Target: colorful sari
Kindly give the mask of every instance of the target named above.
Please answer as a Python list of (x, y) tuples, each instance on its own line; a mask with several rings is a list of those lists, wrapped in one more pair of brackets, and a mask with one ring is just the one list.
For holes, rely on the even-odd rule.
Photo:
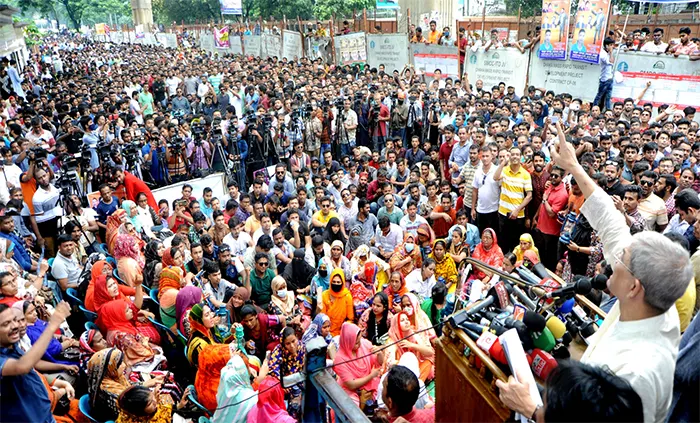
[[(422, 256), (419, 248), (416, 243), (416, 237), (409, 232), (406, 232), (404, 236), (404, 241), (396, 247), (389, 261), (392, 271), (398, 271), (405, 277), (412, 271), (417, 268), (422, 268)], [(400, 265), (400, 262), (409, 257), (411, 257), (411, 261), (404, 265)], [(410, 242), (413, 246), (413, 248), (409, 253), (406, 249), (406, 244)]]
[[(485, 249), (483, 242), (477, 245), (472, 255), (473, 258), (483, 262), (486, 264), (495, 268), (501, 269), (503, 263), (504, 255), (500, 247), (498, 246), (496, 232), (490, 228), (485, 228), (484, 232), (489, 231), (493, 239), (492, 247)], [(477, 268), (474, 267), (471, 279), (483, 279), (487, 275)]]
[[(282, 378), (304, 370), (306, 350), (304, 344), (300, 343), (296, 354), (290, 353), (282, 344), (278, 344), (273, 350), (268, 361), (269, 374), (275, 376), (278, 380), (282, 380)], [(287, 409), (290, 415), (297, 418), (300, 418), (302, 394), (304, 390), (304, 383), (300, 382), (284, 389), (285, 393), (285, 398), (288, 404)]]
[(116, 237), (114, 249), (114, 257), (117, 261), (117, 269), (121, 278), (128, 285), (133, 287), (143, 282), (143, 277), (142, 270), (145, 264), (144, 259), (140, 252), (134, 249), (135, 239), (133, 236), (126, 234), (120, 234)]
[[(428, 381), (434, 378), (435, 370), (434, 357), (424, 357), (419, 352), (404, 348), (400, 344), (396, 343), (389, 348), (389, 364), (398, 362), (403, 354), (409, 352), (414, 354), (418, 360), (419, 364), (420, 374), (419, 379), (424, 382)], [(416, 329), (413, 326), (410, 337), (408, 333), (404, 333), (400, 327), (400, 319), (403, 314), (410, 318), (406, 313), (402, 311), (394, 316), (389, 331), (390, 339), (392, 343), (397, 342), (405, 338), (410, 342), (432, 348), (430, 342), (423, 338), (414, 333)]]
[(126, 389), (132, 385), (126, 375), (119, 369), (124, 359), (123, 353), (116, 348), (110, 348), (96, 352), (89, 361), (87, 367), (87, 378), (88, 392), (90, 399), (90, 405), (95, 417), (100, 421), (114, 420), (119, 414), (119, 408), (117, 404), (118, 396)]
[(176, 316), (178, 323), (178, 328), (181, 333), (186, 336), (189, 336), (190, 332), (189, 316), (189, 312), (193, 306), (201, 302), (202, 300), (202, 290), (198, 287), (190, 285), (183, 288), (179, 291), (176, 297)]
[[(357, 351), (353, 351), (359, 334), (361, 330), (358, 326), (349, 322), (347, 322), (342, 325), (340, 333), (339, 346), (338, 350), (334, 359), (334, 369), (338, 377), (338, 382), (347, 395), (359, 406), (360, 397), (356, 391), (351, 391), (346, 387), (344, 382), (358, 379), (370, 374), (373, 368), (379, 367), (376, 354), (372, 354), (372, 343), (366, 339), (361, 338), (360, 345)], [(378, 377), (372, 379), (359, 389), (372, 392), (377, 390), (379, 379)]]
[(524, 242), (530, 243), (531, 247), (527, 250), (521, 249), (520, 245), (516, 246), (512, 253), (516, 256), (516, 261), (522, 261), (526, 251), (533, 251), (536, 255), (539, 261), (539, 249), (535, 246), (533, 237), (528, 233), (524, 233), (520, 236), (519, 241)]
[(117, 235), (120, 233), (120, 229), (122, 226), (122, 224), (128, 220), (126, 212), (124, 209), (119, 208), (107, 218), (106, 227), (106, 242), (110, 255), (114, 255), (114, 249)]
[(149, 341), (155, 344), (160, 344), (160, 337), (157, 331), (149, 324), (141, 324), (136, 319), (128, 320), (126, 317), (126, 308), (130, 307), (135, 317), (139, 311), (134, 305), (124, 300), (113, 300), (103, 306), (99, 314), (96, 322), (103, 332), (107, 332), (105, 338), (110, 345), (118, 347), (126, 356), (127, 362), (131, 365), (150, 360), (154, 357), (156, 353), (150, 345)]
[[(455, 292), (458, 279), (458, 275), (454, 259), (449, 255), (446, 241), (442, 239), (438, 239), (433, 243), (432, 252), (428, 256), (436, 262), (435, 279), (438, 280), (442, 277), (446, 285), (451, 284), (448, 293), (453, 293)], [(434, 249), (438, 244), (442, 244), (445, 253), (442, 259), (438, 260), (435, 255)]]
[(298, 421), (287, 413), (284, 401), (284, 392), (278, 380), (272, 377), (266, 377), (261, 383), (259, 389), (257, 402), (252, 408), (248, 414), (246, 421), (248, 423), (295, 423)]
[(389, 299), (389, 305), (391, 309), (395, 304), (400, 304), (402, 296), (410, 292), (406, 285), (405, 278), (401, 274), (401, 287), (397, 290), (393, 290), (391, 283), (387, 284), (387, 285), (384, 291), (387, 295)]
[[(73, 399), (69, 401), (69, 407), (64, 415), (60, 415), (52, 414), (57, 423), (91, 422), (79, 409), (79, 399)], [(58, 404), (59, 399), (51, 387), (46, 378), (43, 374), (37, 372), (47, 391), (48, 397), (51, 403), (51, 411), (54, 412)]]
[(159, 280), (159, 289), (158, 296), (160, 304), (160, 312), (161, 320), (166, 327), (175, 328), (177, 323), (176, 306), (177, 295), (181, 287), (181, 282), (184, 275), (184, 271), (181, 267), (177, 267), (172, 259), (170, 249), (166, 249), (163, 255), (162, 261), (163, 265)]
[(244, 359), (238, 354), (233, 354), (227, 364), (221, 371), (221, 376), (217, 396), (217, 401), (218, 407), (211, 419), (212, 423), (245, 423), (250, 410), (254, 407), (258, 399), (257, 393), (251, 385), (250, 378), (251, 377)]

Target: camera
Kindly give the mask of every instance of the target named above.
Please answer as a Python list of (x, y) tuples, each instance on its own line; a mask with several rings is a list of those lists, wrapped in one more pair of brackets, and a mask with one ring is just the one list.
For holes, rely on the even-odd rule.
[(167, 147), (173, 150), (176, 154), (184, 150), (185, 144), (185, 142), (183, 138), (178, 136), (176, 136), (171, 139), (171, 142), (167, 144)]
[(344, 105), (344, 98), (340, 97), (338, 98), (336, 98), (333, 104), (334, 104), (335, 107), (339, 109), (343, 107)]
[(111, 148), (111, 144), (108, 142), (104, 141), (98, 143), (96, 148), (98, 153), (99, 158), (101, 162), (108, 162), (110, 159)]
[(39, 162), (45, 160), (48, 156), (48, 151), (40, 147), (33, 147), (29, 149), (29, 157), (30, 161), (35, 161)]

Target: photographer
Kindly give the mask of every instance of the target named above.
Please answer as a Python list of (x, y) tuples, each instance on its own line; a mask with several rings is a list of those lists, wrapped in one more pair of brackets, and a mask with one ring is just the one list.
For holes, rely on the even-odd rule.
[(346, 156), (350, 155), (351, 150), (356, 144), (356, 140), (358, 124), (358, 117), (356, 112), (351, 107), (353, 102), (347, 97), (343, 102), (343, 108), (339, 116), (342, 120), (342, 134), (338, 135), (341, 149), (341, 155)]
[(305, 129), (305, 144), (306, 152), (312, 157), (319, 157), (321, 149), (321, 139), (323, 131), (323, 111), (319, 108), (312, 111), (312, 118)]
[(187, 178), (187, 151), (185, 140), (177, 134), (177, 127), (172, 125), (167, 128), (167, 139), (165, 136), (161, 136), (161, 146), (166, 147), (166, 153), (165, 157), (167, 164), (167, 169), (170, 183), (179, 182)]
[(405, 95), (403, 92), (399, 92), (395, 97), (392, 93), (392, 98), (396, 99), (396, 101), (391, 109), (391, 138), (400, 137), (403, 143), (405, 139), (406, 128), (408, 121), (409, 106), (405, 101)]
[(84, 147), (90, 152), (90, 165), (91, 169), (98, 169), (100, 165), (99, 157), (97, 151), (97, 146), (100, 141), (100, 138), (97, 132), (99, 126), (88, 116), (83, 116), (80, 121), (84, 131), (84, 134), (82, 139)]
[(186, 131), (188, 126), (186, 122), (180, 126), (180, 136), (184, 138), (187, 143), (187, 157), (190, 162), (190, 172), (193, 176), (200, 172), (209, 170), (212, 153), (214, 147), (211, 142), (209, 137), (205, 137), (204, 128), (200, 120), (195, 119), (193, 123), (191, 136), (187, 136)]
[(156, 184), (161, 186), (167, 184), (168, 177), (166, 157), (168, 153), (166, 148), (162, 143), (160, 133), (155, 127), (151, 132), (147, 133), (147, 143), (142, 147), (141, 151), (145, 164), (149, 169), (151, 177)]

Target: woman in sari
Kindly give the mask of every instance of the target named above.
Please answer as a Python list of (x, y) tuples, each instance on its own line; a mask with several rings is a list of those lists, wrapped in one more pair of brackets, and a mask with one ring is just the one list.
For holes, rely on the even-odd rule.
[(435, 239), (434, 233), (431, 227), (427, 223), (423, 223), (419, 225), (416, 231), (417, 233), (417, 242), (421, 252), (423, 258), (427, 258), (432, 251), (432, 247)]
[(162, 260), (163, 268), (160, 273), (158, 298), (160, 303), (160, 317), (164, 325), (174, 329), (177, 323), (176, 308), (176, 300), (179, 290), (188, 283), (191, 278), (190, 274), (186, 275), (182, 266), (184, 261), (184, 256), (177, 246), (164, 251)]
[[(175, 413), (186, 406), (188, 402), (187, 396), (188, 392), (185, 393), (182, 398), (174, 408), (168, 397), (160, 394), (157, 390), (153, 390), (141, 385), (132, 385), (121, 393), (118, 398), (119, 416), (115, 423), (171, 423), (184, 421), (184, 419)], [(180, 418), (175, 420), (175, 415)]]
[[(269, 374), (280, 380), (285, 377), (301, 371), (305, 368), (306, 350), (304, 344), (299, 342), (295, 330), (290, 327), (285, 327), (281, 333), (281, 341), (273, 350), (269, 358), (268, 366), (269, 370)], [(300, 420), (302, 394), (304, 390), (304, 383), (300, 382), (285, 388), (285, 398), (288, 404), (287, 409), (290, 415)]]
[[(63, 356), (64, 352), (70, 348), (79, 346), (79, 342), (66, 336), (55, 336), (51, 339), (42, 359), (49, 362), (67, 365), (76, 365), (79, 357), (75, 357), (75, 360), (69, 360)], [(27, 326), (26, 330), (26, 334), (32, 345), (37, 342), (47, 327), (48, 323), (40, 319), (37, 313), (37, 308), (34, 302), (26, 301), (16, 303), (18, 309), (20, 305), (24, 314)]]
[(416, 238), (414, 235), (407, 231), (404, 236), (404, 242), (396, 247), (389, 261), (390, 266), (392, 271), (398, 271), (405, 277), (416, 268), (420, 268), (422, 265), (422, 256), (419, 248), (416, 248)]
[(360, 272), (364, 271), (365, 265), (368, 262), (376, 263), (378, 267), (377, 278), (375, 290), (381, 290), (388, 283), (390, 268), (389, 264), (371, 252), (369, 246), (364, 244), (353, 250), (353, 255), (350, 261), (350, 266), (351, 274), (354, 275)]
[(391, 346), (387, 355), (387, 360), (389, 360), (389, 364), (398, 362), (404, 353), (413, 353), (418, 358), (420, 373), (419, 379), (424, 382), (428, 381), (433, 379), (435, 370), (434, 362), (435, 356), (434, 350), (429, 341), (427, 343), (424, 337), (420, 337), (415, 333), (416, 329), (412, 326), (409, 316), (403, 311), (394, 316), (389, 332), (391, 343), (397, 343)]
[[(488, 265), (498, 269), (502, 269), (504, 255), (497, 242), (497, 238), (494, 230), (490, 228), (485, 228), (481, 237), (481, 243), (477, 245), (473, 252), (472, 257)], [(471, 280), (480, 279), (485, 287), (493, 275), (491, 271), (483, 271), (475, 267), (466, 284), (462, 290), (462, 295), (469, 295), (471, 287)]]
[(338, 378), (338, 382), (347, 395), (363, 410), (367, 401), (375, 398), (377, 388), (379, 380), (380, 370), (384, 359), (382, 351), (373, 354), (372, 344), (368, 340), (363, 338), (361, 329), (353, 323), (345, 322), (340, 329), (339, 348), (334, 360), (334, 369)]
[(284, 401), (284, 392), (278, 379), (268, 376), (261, 382), (258, 393), (257, 402), (249, 412), (246, 421), (248, 423), (295, 423), (298, 421), (289, 415), (286, 409)]
[(145, 258), (145, 264), (143, 273), (144, 285), (150, 289), (154, 286), (162, 268), (162, 257), (165, 250), (163, 243), (159, 240), (157, 239), (149, 241), (144, 250)]
[(258, 397), (250, 382), (251, 376), (248, 366), (243, 357), (239, 354), (232, 354), (230, 359), (226, 365), (221, 371), (221, 376), (217, 396), (218, 407), (211, 419), (212, 423), (245, 423), (249, 412), (256, 404)]
[(392, 272), (390, 278), (388, 285), (384, 291), (387, 296), (389, 301), (390, 307), (395, 313), (401, 310), (401, 298), (409, 291), (406, 285), (405, 279), (401, 273), (397, 272)]
[(330, 318), (331, 324), (331, 333), (334, 337), (340, 333), (341, 325), (347, 321), (353, 322), (354, 318), (354, 309), (352, 296), (345, 283), (344, 272), (340, 269), (334, 269), (330, 278), (330, 289), (324, 291), (322, 296), (323, 308), (324, 313)]
[(362, 315), (359, 320), (358, 325), (363, 331), (363, 336), (375, 345), (382, 345), (382, 338), (388, 334), (392, 316), (389, 304), (389, 298), (385, 292), (379, 292), (373, 296), (371, 308), (367, 309)]
[[(106, 242), (109, 254), (113, 256), (116, 238), (119, 233), (129, 234), (129, 227), (124, 226), (128, 220), (126, 210), (119, 208), (107, 218), (106, 227)], [(133, 228), (133, 224), (129, 223)]]
[[(97, 325), (106, 335), (105, 337), (109, 345), (117, 347), (125, 353), (128, 364), (133, 365), (141, 363), (151, 363), (157, 353), (151, 345), (160, 343), (160, 334), (148, 322), (143, 316), (150, 313), (137, 310), (132, 303), (122, 300), (113, 300), (103, 306), (98, 314)], [(153, 364), (157, 364), (164, 359), (159, 357)]]
[[(105, 260), (99, 260), (92, 265), (91, 272), (91, 280), (90, 280), (86, 291), (85, 300), (85, 307), (89, 310), (95, 312), (97, 311), (95, 304), (95, 288), (97, 280), (100, 276), (112, 276), (113, 267)], [(135, 289), (124, 285), (118, 284), (118, 289), (121, 295), (125, 297), (135, 296)]]
[(192, 307), (202, 301), (202, 292), (201, 288), (192, 285), (188, 285), (181, 289), (176, 296), (176, 316), (178, 323), (178, 331), (188, 338), (190, 334), (189, 313)]
[(352, 295), (356, 318), (359, 318), (371, 305), (371, 299), (375, 292), (375, 287), (378, 270), (377, 264), (372, 262), (366, 262), (365, 265), (364, 271), (361, 272), (352, 276), (352, 278), (349, 289)]
[[(119, 414), (119, 408), (117, 404), (117, 399), (121, 393), (132, 385), (130, 379), (132, 375), (127, 371), (129, 367), (125, 359), (125, 355), (118, 348), (110, 348), (96, 352), (89, 361), (87, 366), (88, 386), (88, 392), (90, 399), (90, 406), (95, 418), (99, 421), (115, 420)], [(142, 385), (149, 388), (163, 383), (163, 377), (158, 376), (145, 381)], [(169, 401), (169, 395), (164, 395), (163, 401)], [(133, 377), (138, 379), (138, 375)]]
[(517, 245), (513, 252), (516, 256), (517, 261), (522, 261), (524, 256), (525, 252), (530, 250), (534, 252), (539, 260), (539, 252), (537, 248), (534, 244), (533, 237), (529, 233), (525, 233), (520, 236), (518, 247)]
[(188, 341), (187, 352), (189, 362), (198, 369), (195, 380), (195, 389), (200, 403), (210, 410), (215, 410), (217, 406), (217, 393), (221, 370), (231, 358), (231, 352), (227, 343), (231, 341), (231, 337), (225, 339), (218, 330), (217, 326), (218, 318), (205, 302), (192, 306), (189, 315), (191, 333)]
[(138, 208), (135, 202), (128, 200), (123, 200), (121, 206), (121, 208), (125, 210), (128, 221), (133, 224), (137, 234), (145, 234), (148, 239), (156, 238), (149, 227), (153, 225), (148, 225), (148, 221), (144, 222), (144, 217), (140, 216), (138, 212)]
[(446, 241), (442, 239), (439, 239), (434, 241), (432, 253), (428, 256), (436, 262), (435, 273), (435, 279), (438, 280), (443, 279), (445, 284), (448, 289), (448, 293), (454, 293), (457, 287), (458, 279), (458, 275), (455, 262), (449, 254), (447, 254), (447, 246)]
[(143, 257), (139, 249), (138, 244), (131, 235), (120, 234), (116, 237), (114, 249), (114, 257), (117, 261), (117, 270), (120, 277), (128, 286), (133, 287), (140, 285), (143, 281), (142, 269), (144, 268), (145, 262)]
[(465, 241), (465, 234), (466, 232), (463, 226), (459, 225), (455, 225), (451, 233), (451, 238), (449, 242), (449, 247), (447, 251), (448, 255), (454, 260), (456, 266), (459, 266), (462, 261), (469, 255), (469, 245)]
[(417, 336), (423, 338), (424, 344), (430, 345), (435, 338), (436, 340), (436, 334), (434, 329), (429, 329), (433, 326), (428, 315), (421, 309), (419, 300), (416, 295), (412, 293), (408, 293), (402, 297), (402, 310), (408, 317), (412, 326), (415, 331), (421, 331)]

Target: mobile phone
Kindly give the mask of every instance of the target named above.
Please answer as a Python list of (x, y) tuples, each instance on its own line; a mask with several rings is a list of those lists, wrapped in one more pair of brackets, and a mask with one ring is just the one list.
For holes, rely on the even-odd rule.
[(550, 118), (552, 124), (556, 124), (560, 119), (559, 116), (552, 116), (551, 119)]

